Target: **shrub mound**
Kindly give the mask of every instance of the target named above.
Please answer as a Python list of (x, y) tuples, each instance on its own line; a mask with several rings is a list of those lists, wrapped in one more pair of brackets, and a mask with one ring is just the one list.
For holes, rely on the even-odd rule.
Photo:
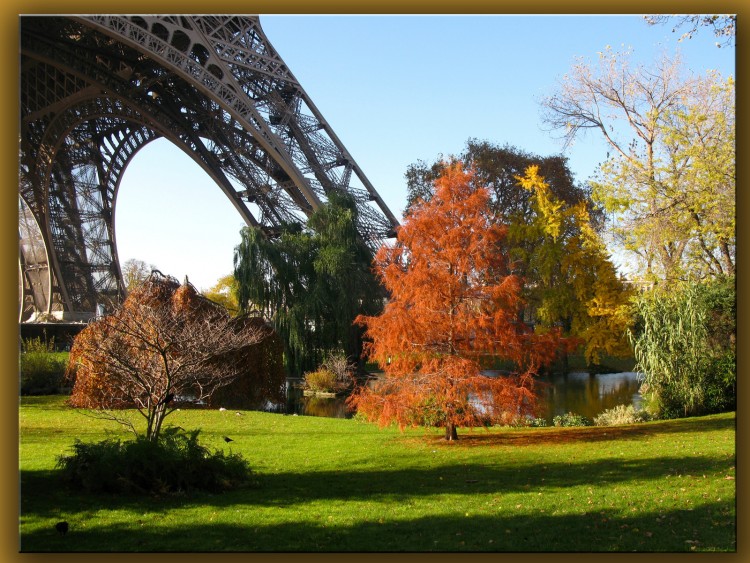
[(67, 353), (55, 352), (54, 345), (54, 339), (48, 342), (38, 338), (23, 340), (20, 358), (20, 392), (24, 395), (53, 394), (58, 392), (63, 386), (67, 357)]
[(127, 441), (111, 439), (93, 443), (83, 443), (77, 439), (73, 446), (74, 454), (59, 456), (57, 466), (60, 470), (63, 481), (74, 488), (96, 493), (141, 494), (170, 494), (200, 491), (218, 492), (251, 484), (252, 472), (247, 461), (238, 454), (226, 454), (218, 450), (212, 453), (198, 442), (199, 429), (188, 433), (176, 428), (166, 428), (162, 433), (158, 441), (149, 441), (142, 437)]
[(306, 388), (312, 391), (321, 392), (335, 392), (337, 389), (337, 381), (336, 374), (325, 368), (320, 368), (320, 369), (310, 372), (305, 373), (304, 378)]
[(354, 373), (356, 369), (356, 364), (349, 362), (346, 356), (342, 351), (335, 353), (329, 353), (326, 358), (320, 365), (318, 369), (304, 374), (304, 385), (305, 389), (315, 392), (339, 392), (347, 390), (351, 387)]
[(267, 336), (260, 342), (249, 348), (243, 356), (243, 360), (250, 368), (229, 384), (218, 388), (209, 398), (207, 403), (210, 408), (223, 408), (253, 410), (269, 402), (277, 405), (286, 403), (286, 375), (283, 359), (284, 344), (278, 333), (272, 330), (261, 317), (248, 317), (246, 324), (260, 330), (268, 331)]
[(613, 408), (605, 410), (594, 418), (594, 424), (598, 426), (612, 426), (619, 425), (634, 424), (647, 421), (652, 419), (651, 415), (645, 411), (641, 410), (636, 410), (632, 404), (630, 405), (618, 405)]

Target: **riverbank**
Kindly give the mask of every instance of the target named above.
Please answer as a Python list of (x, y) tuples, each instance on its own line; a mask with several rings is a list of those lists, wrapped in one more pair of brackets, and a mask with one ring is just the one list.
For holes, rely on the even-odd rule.
[[(67, 453), (74, 440), (95, 441), (114, 435), (129, 438), (119, 427), (65, 407), (63, 397), (22, 397), (20, 409), (21, 547), (23, 551), (568, 551), (732, 551), (735, 547), (735, 413), (617, 427), (462, 430), (457, 444), (445, 443), (439, 430), (380, 428), (353, 420), (244, 411), (184, 410), (171, 415), (166, 424), (202, 429), (201, 440), (207, 447), (241, 454), (249, 460), (257, 475), (258, 487), (217, 495), (201, 494), (163, 498), (94, 496), (61, 489), (54, 475), (56, 456)], [(53, 530), (57, 520), (68, 520), (71, 530), (63, 537)], [(229, 446), (221, 439), (225, 435), (235, 440)]]

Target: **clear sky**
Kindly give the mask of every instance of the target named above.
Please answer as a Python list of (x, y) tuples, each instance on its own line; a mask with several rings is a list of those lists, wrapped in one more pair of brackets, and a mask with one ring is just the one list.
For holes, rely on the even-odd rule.
[[(395, 215), (400, 218), (405, 205), (406, 188), (404, 174), (408, 165), (420, 159), (432, 163), (439, 155), (459, 154), (470, 137), (512, 147), (543, 156), (562, 153), (562, 144), (541, 127), (539, 100), (553, 91), (557, 80), (568, 71), (578, 56), (594, 61), (609, 44), (613, 50), (631, 48), (637, 60), (648, 64), (663, 52), (673, 55), (679, 51), (686, 69), (700, 75), (713, 68), (726, 76), (735, 74), (735, 48), (716, 48), (713, 33), (705, 27), (692, 39), (677, 43), (681, 32), (672, 33), (670, 25), (648, 26), (640, 16), (261, 16), (261, 24), (272, 44)], [(231, 273), (234, 247), (238, 244), (243, 221), (217, 186), (190, 158), (166, 141), (158, 140), (140, 151), (124, 175), (116, 206), (116, 235), (121, 263), (133, 257), (144, 261), (181, 280), (187, 275), (196, 288), (207, 289), (222, 276)], [(606, 147), (599, 137), (592, 135), (564, 151), (577, 181), (584, 184), (605, 157)]]

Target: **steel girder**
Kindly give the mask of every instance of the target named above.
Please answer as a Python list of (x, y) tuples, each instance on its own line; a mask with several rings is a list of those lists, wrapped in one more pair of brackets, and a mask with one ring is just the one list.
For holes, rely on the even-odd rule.
[(76, 320), (90, 319), (99, 305), (109, 310), (124, 298), (125, 291), (117, 255), (114, 222), (117, 191), (126, 167), (137, 151), (156, 138), (167, 138), (196, 161), (225, 193), (248, 225), (260, 226), (272, 234), (284, 223), (303, 222), (334, 190), (350, 193), (358, 203), (360, 235), (373, 246), (394, 235), (398, 222), (265, 36), (256, 16), (105, 16), (21, 16), (19, 203), (19, 320), (42, 319), (47, 315)]

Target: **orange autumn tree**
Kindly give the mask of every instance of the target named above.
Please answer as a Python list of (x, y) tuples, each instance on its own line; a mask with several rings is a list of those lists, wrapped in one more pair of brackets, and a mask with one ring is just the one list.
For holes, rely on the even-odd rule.
[[(359, 316), (356, 322), (366, 327), (366, 354), (383, 369), (385, 375), (373, 385), (359, 387), (348, 401), (368, 420), (384, 425), (395, 422), (401, 427), (421, 425), (444, 427), (447, 440), (457, 439), (457, 427), (472, 427), (507, 422), (536, 412), (534, 378), (540, 367), (550, 364), (557, 348), (566, 341), (555, 330), (539, 336), (522, 322), (521, 279), (512, 273), (504, 246), (506, 227), (493, 222), (488, 206), (490, 196), (487, 188), (475, 186), (475, 175), (460, 163), (447, 167), (435, 183), (435, 192), (430, 201), (414, 204), (398, 232), (396, 245), (381, 247), (375, 259), (375, 270), (391, 297), (380, 317)], [(507, 377), (487, 377), (480, 371), (496, 359), (509, 360), (517, 368)]]

